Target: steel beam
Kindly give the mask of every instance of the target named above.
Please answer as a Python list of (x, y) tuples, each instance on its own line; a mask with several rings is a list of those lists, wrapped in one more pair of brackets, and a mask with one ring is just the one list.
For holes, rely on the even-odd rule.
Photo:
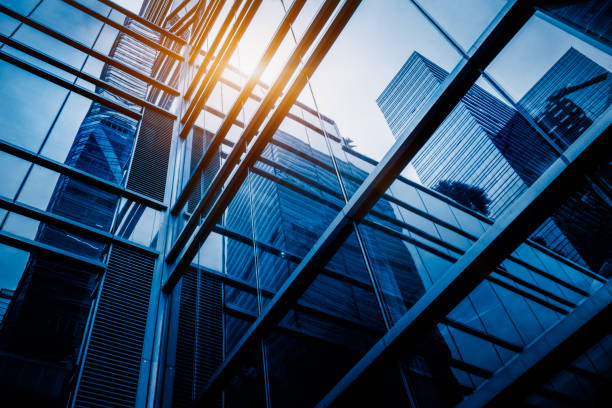
[(95, 271), (99, 273), (103, 272), (106, 268), (106, 264), (94, 259), (89, 258), (40, 242), (21, 237), (4, 231), (0, 231), (0, 243), (32, 253), (41, 254), (51, 257), (59, 258), (72, 264), (81, 265), (89, 270)]
[(165, 27), (170, 19), (171, 19), (192, 0), (184, 0), (179, 4), (171, 11), (165, 16), (163, 22), (162, 26)]
[(155, 257), (159, 256), (159, 252), (149, 247), (137, 243), (97, 228), (92, 227), (71, 219), (21, 203), (12, 201), (3, 196), (0, 196), (0, 208), (45, 223), (45, 224), (55, 226), (67, 231), (73, 232), (82, 236), (106, 243), (120, 244), (130, 248), (139, 250)]
[[(134, 95), (98, 78), (64, 63), (48, 55), (34, 49), (22, 43), (0, 34), (0, 42), (5, 44), (50, 65), (60, 69), (69, 74), (82, 79), (100, 88), (105, 89), (119, 97), (142, 107), (145, 107), (151, 110), (169, 117), (175, 121), (177, 116), (156, 105), (140, 98)], [(111, 101), (109, 103), (115, 103)]]
[(610, 331), (610, 323), (612, 316), (612, 279), (564, 318), (538, 338), (502, 368), (491, 378), (482, 384), (477, 390), (457, 406), (462, 408), (481, 407), (501, 407), (520, 406), (523, 398), (530, 392), (559, 371), (566, 368), (595, 342)]
[[(175, 35), (181, 35), (188, 26), (192, 24), (195, 17), (195, 11), (198, 9), (199, 5), (195, 5), (189, 9), (186, 14), (179, 18), (174, 24), (174, 25), (169, 28), (169, 31), (176, 31)], [(189, 20), (189, 22), (186, 21)]]
[(212, 68), (207, 72), (198, 91), (196, 92), (195, 97), (188, 106), (181, 120), (183, 127), (178, 135), (184, 139), (197, 119), (197, 118), (203, 106), (207, 101), (239, 43), (243, 35), (255, 14), (261, 4), (262, 0), (253, 0), (255, 1), (245, 3), (237, 18), (235, 23), (223, 44), (221, 49), (222, 51), (215, 61)]
[(163, 28), (158, 26), (150, 21), (129, 10), (122, 7), (110, 0), (98, 0), (99, 2), (104, 4), (109, 7), (123, 14), (131, 19), (136, 21), (141, 24), (157, 32), (161, 35), (173, 41), (180, 43), (181, 45), (185, 45), (186, 41), (180, 37), (179, 37), (174, 34), (167, 31)]
[(12, 10), (0, 4), (0, 11), (8, 16), (45, 34), (72, 47), (105, 63), (121, 70), (126, 73), (174, 96), (179, 96), (180, 94), (177, 90), (134, 69), (117, 60), (97, 51), (54, 30)]
[(123, 25), (112, 20), (90, 9), (74, 0), (61, 0), (65, 3), (92, 17), (97, 19), (101, 22), (110, 26), (128, 35), (138, 41), (165, 54), (174, 58), (179, 61), (185, 60), (182, 56), (158, 43), (128, 28)]
[[(252, 347), (259, 343), (260, 336), (282, 318), (288, 309), (311, 283), (319, 271), (331, 258), (339, 246), (353, 230), (353, 219), (361, 219), (383, 194), (407, 164), (434, 132), (461, 99), (478, 77), (480, 69), (486, 67), (506, 44), (520, 29), (533, 13), (533, 9), (528, 2), (511, 1), (505, 6), (478, 41), (468, 60), (461, 62), (442, 84), (423, 109), (419, 111), (418, 118), (403, 136), (399, 138), (390, 150), (328, 227), (269, 304), (266, 310), (250, 327), (238, 344), (212, 378), (199, 400), (202, 401), (219, 392)], [(164, 286), (169, 291), (180, 276), (176, 268)], [(207, 228), (203, 223), (193, 241), (198, 243), (205, 234), (199, 234)], [(177, 266), (182, 262), (190, 262), (184, 256), (192, 253), (197, 247), (185, 253)], [(208, 219), (217, 205), (206, 218)]]
[(72, 179), (80, 181), (102, 190), (136, 202), (160, 211), (165, 211), (168, 207), (161, 202), (152, 199), (141, 194), (127, 189), (120, 185), (90, 174), (82, 170), (69, 166), (65, 164), (48, 158), (40, 154), (32, 152), (0, 139), (0, 150), (24, 160), (64, 175)]
[(607, 152), (604, 144), (612, 132), (612, 108), (609, 108), (579, 139), (566, 150), (567, 163), (561, 158), (557, 159), (519, 199), (505, 211), (489, 229), (424, 295), (370, 350), (320, 402), (317, 407), (328, 407), (379, 360), (393, 356), (393, 352), (400, 346), (405, 349), (425, 331), (449, 313), (458, 303), (472, 292), (488, 275), (499, 264), (548, 217), (553, 210), (579, 186), (586, 171), (595, 164), (603, 161)]
[(172, 214), (177, 215), (184, 206), (195, 187), (200, 179), (202, 173), (209, 164), (221, 145), (247, 100), (251, 95), (261, 76), (280, 46), (291, 25), (295, 20), (303, 7), (305, 0), (295, 0), (290, 9), (285, 16), (263, 54), (256, 68), (236, 99), (230, 110), (219, 128), (202, 158), (200, 159), (172, 209)]
[[(192, 93), (198, 84), (199, 80), (206, 71), (208, 64), (211, 60), (225, 34), (225, 33), (230, 26), (231, 22), (235, 15), (241, 3), (240, 1), (235, 1), (222, 23), (212, 43), (204, 56), (204, 58), (189, 85), (187, 90), (184, 95), (184, 99), (189, 99)], [(227, 37), (231, 37), (231, 33), (230, 35)]]
[(140, 120), (142, 116), (140, 113), (127, 108), (125, 106), (112, 101), (83, 87), (79, 86), (60, 77), (4, 52), (0, 51), (0, 59), (9, 63), (21, 69), (62, 87), (103, 105), (127, 116), (136, 120)]
[[(224, 5), (225, 0), (216, 0), (216, 3), (211, 2), (205, 11), (201, 19), (201, 23), (198, 23), (194, 29), (191, 40), (195, 39), (195, 43), (192, 46), (190, 52), (189, 64), (193, 64), (199, 49), (202, 48), (203, 43), (215, 22)], [(243, 0), (233, 0), (236, 2), (240, 2)], [(248, 8), (249, 4), (248, 3), (244, 6)], [(193, 17), (197, 19), (197, 14)]]
[[(230, 155), (212, 181), (201, 200), (175, 242), (167, 257), (167, 262), (172, 262), (176, 259), (192, 233), (198, 225), (198, 218), (201, 213), (208, 208), (238, 162), (246, 145), (250, 141), (273, 108), (277, 99), (299, 65), (300, 60), (310, 47), (338, 4), (339, 0), (327, 0), (322, 6), (295, 49), (272, 87), (268, 92), (234, 147)], [(257, 159), (260, 154), (254, 155), (253, 146), (242, 163), (237, 177), (246, 176), (246, 162), (248, 157)], [(203, 160), (210, 161), (216, 152), (209, 147), (201, 162), (208, 163)], [(271, 138), (276, 128), (268, 136), (259, 138), (262, 142)], [(189, 260), (185, 259), (180, 261), (181, 267), (187, 267)], [(185, 253), (193, 252), (194, 240), (190, 246)], [(215, 211), (224, 211), (224, 207), (216, 207)], [(240, 110), (241, 106), (236, 104), (232, 107)], [(224, 200), (217, 205), (221, 206)], [(285, 115), (290, 110), (286, 109)], [(217, 136), (222, 135), (217, 131)]]

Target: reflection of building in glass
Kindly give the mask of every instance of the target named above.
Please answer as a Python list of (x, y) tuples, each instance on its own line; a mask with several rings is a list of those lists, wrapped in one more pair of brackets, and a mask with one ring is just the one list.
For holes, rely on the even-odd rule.
[[(443, 180), (452, 180), (482, 188), (490, 199), (489, 214), (494, 217), (498, 215), (527, 187), (526, 183), (505, 159), (506, 152), (498, 147), (500, 135), (512, 132), (519, 135), (518, 140), (530, 140), (537, 137), (528, 125), (508, 106), (478, 86), (473, 86), (442, 126), (415, 157), (412, 163), (420, 179), (426, 186), (433, 187)], [(378, 98), (377, 102), (393, 133), (397, 138), (407, 128), (415, 112), (425, 103), (448, 74), (433, 63), (417, 53), (413, 53), (398, 73)], [(531, 163), (539, 161), (530, 159)]]
[[(559, 323), (571, 322), (566, 316), (611, 286), (603, 277), (532, 241), (518, 243), (535, 228), (510, 220), (511, 245), (485, 243), (500, 230), (485, 216), (431, 189), (398, 175), (408, 163), (404, 144), (379, 163), (353, 150), (353, 141), (340, 135), (333, 121), (299, 101), (269, 101), (269, 94), (284, 98), (299, 94), (300, 79), (284, 88), (248, 81), (241, 71), (238, 45), (256, 24), (269, 24), (267, 9), (283, 2), (148, 0), (138, 16), (109, 2), (42, 0), (26, 14), (27, 1), (0, 5), (4, 30), (15, 22), (13, 34), (1, 32), (0, 67), (23, 76), (0, 90), (7, 100), (22, 101), (40, 96), (50, 107), (25, 107), (17, 114), (0, 116), (14, 130), (31, 115), (50, 129), (23, 133), (25, 141), (0, 135), (0, 173), (14, 165), (16, 178), (0, 185), (0, 260), (0, 300), (0, 393), (10, 406), (133, 407), (233, 406), (311, 407), (321, 401), (362, 358), (386, 349), (389, 336), (402, 331), (392, 351), (343, 395), (341, 406), (452, 406), (475, 391)], [(495, 215), (535, 180), (555, 157), (552, 149), (514, 111), (480, 88), (474, 86), (417, 158), (432, 186), (447, 173), (486, 190), (494, 201), (489, 210)], [(448, 74), (419, 55), (414, 55), (380, 102), (394, 132), (400, 135), (417, 108)], [(559, 141), (576, 138), (569, 133), (590, 123), (589, 98), (575, 99), (609, 80), (595, 71), (592, 76), (533, 97), (544, 110), (533, 114)], [(318, 59), (355, 2), (325, 2), (316, 19), (326, 31), (304, 55)], [(572, 255), (571, 230), (553, 217), (541, 239)], [(592, 175), (592, 193), (579, 192), (574, 214), (605, 196), (605, 177)], [(304, 2), (295, 1), (276, 34), (285, 36), (269, 43), (291, 47), (291, 17)], [(599, 376), (582, 364), (573, 374), (598, 387)], [(467, 63), (461, 75), (475, 76), (478, 64)], [(594, 360), (606, 370), (612, 365), (603, 352)], [(56, 52), (32, 32), (36, 32), (68, 53)], [(82, 73), (68, 57), (82, 54)], [(514, 12), (498, 28), (507, 31)], [(557, 393), (571, 389), (563, 382)], [(323, 22), (326, 11), (334, 23)], [(254, 116), (264, 121), (252, 126)]]
[(599, 39), (604, 43), (608, 44), (612, 43), (612, 29), (610, 26), (610, 15), (612, 15), (612, 3), (607, 1), (593, 0), (586, 0), (578, 2), (555, 1), (542, 6), (543, 8), (551, 13), (555, 18), (592, 36)]
[[(173, 406), (189, 406), (194, 388), (204, 386), (214, 371), (210, 367), (223, 360), (223, 349), (232, 349), (244, 333), (244, 315), (254, 318), (259, 311), (254, 291), (258, 282), (267, 299), (276, 292), (333, 218), (342, 203), (338, 181), (328, 170), (317, 165), (331, 166), (330, 155), (313, 148), (307, 143), (282, 131), (278, 131), (260, 161), (229, 206), (224, 225), (218, 229), (233, 239), (223, 240), (223, 270), (245, 286), (220, 285), (212, 279), (193, 271), (184, 278), (181, 289), (180, 306), (177, 322), (177, 342)], [(378, 304), (373, 294), (358, 241), (353, 237), (344, 244), (341, 252), (314, 283), (303, 300), (282, 326), (290, 335), (293, 346), (321, 364), (330, 359), (353, 360), (367, 350), (360, 331), (380, 334), (385, 332)], [(424, 294), (427, 271), (417, 269), (409, 246), (399, 238), (387, 235), (374, 228), (363, 228), (363, 238), (375, 266), (379, 271), (378, 278), (394, 319), (400, 318), (399, 310), (406, 311)], [(448, 388), (447, 401), (458, 401), (460, 394), (459, 386), (447, 363), (452, 356), (439, 331), (431, 334), (435, 339), (423, 351), (425, 357), (417, 364), (420, 375), (430, 380), (444, 383)], [(279, 381), (286, 375), (296, 376), (295, 370), (282, 368), (291, 361), (298, 365), (300, 356), (289, 349), (270, 356), (270, 365), (278, 367), (271, 375)], [(298, 406), (309, 399), (310, 389), (296, 387), (282, 391), (282, 401)], [(337, 160), (338, 167), (348, 176), (345, 182), (356, 185), (368, 175), (350, 162)], [(399, 215), (388, 202), (380, 202), (375, 207), (378, 217), (398, 221)], [(307, 382), (313, 376), (333, 378), (333, 374), (304, 369), (298, 382)], [(395, 233), (405, 232), (398, 224), (388, 221), (384, 224)], [(227, 398), (230, 406), (240, 406), (244, 402), (239, 396)], [(251, 246), (253, 234), (253, 227), (259, 249), (255, 255)], [(196, 298), (207, 305), (197, 313)], [(224, 331), (223, 345), (219, 344)]]
[[(45, 256), (31, 255), (13, 295), (9, 300), (0, 327), (0, 346), (6, 359), (11, 361), (14, 376), (19, 379), (16, 388), (40, 387), (40, 382), (47, 382), (46, 393), (39, 401), (60, 401), (66, 398), (70, 381), (74, 381), (75, 369), (92, 301), (100, 282), (98, 273), (76, 265), (71, 265)], [(133, 150), (138, 121), (110, 109), (94, 101), (83, 119), (64, 163), (79, 170), (116, 184), (124, 185)], [(46, 208), (48, 212), (77, 221), (87, 226), (110, 232), (114, 223), (118, 225), (126, 214), (122, 214), (116, 219), (119, 196), (61, 174)], [(108, 245), (41, 222), (35, 240), (87, 258), (104, 260), (107, 255)], [(129, 77), (114, 67), (105, 66), (100, 77), (104, 81), (144, 98), (146, 94), (146, 83)], [(120, 35), (116, 40), (110, 55), (120, 60), (129, 60), (129, 48), (133, 46), (133, 39)], [(139, 63), (142, 69), (151, 68), (155, 54), (144, 49)], [(20, 360), (16, 355), (28, 357), (30, 360)], [(99, 87), (95, 93), (106, 94)], [(132, 220), (131, 230), (138, 220)], [(50, 376), (57, 376), (56, 381), (51, 381)], [(31, 377), (38, 378), (35, 382), (30, 382)], [(114, 97), (117, 102), (127, 103)], [(124, 231), (129, 237), (130, 231)]]
[[(413, 165), (424, 184), (433, 187), (442, 180), (452, 180), (483, 188), (491, 202), (488, 213), (495, 218), (516, 199), (520, 193), (530, 186), (559, 154), (513, 109), (478, 86), (473, 86), (449, 117), (413, 160)], [(519, 103), (553, 139), (561, 150), (571, 143), (610, 105), (612, 80), (604, 69), (575, 50), (571, 48), (530, 90)], [(594, 249), (593, 243), (606, 241), (606, 233), (592, 222), (604, 213), (605, 203), (601, 201), (601, 195), (591, 192), (584, 206), (573, 206), (572, 211), (561, 210), (545, 223), (533, 236), (561, 254), (598, 270), (609, 256)], [(377, 102), (396, 138), (410, 122), (411, 116), (435, 90), (431, 84), (440, 83), (448, 74), (418, 53), (414, 53), (379, 97)], [(600, 239), (592, 242), (585, 231), (601, 231), (595, 233)], [(605, 194), (609, 197), (609, 181), (602, 180), (600, 190), (608, 190)], [(598, 201), (602, 206), (597, 211)]]
[[(544, 130), (548, 133), (559, 148), (564, 149), (578, 138), (582, 132), (612, 104), (612, 75), (602, 67), (572, 48), (533, 86), (519, 102)], [(535, 232), (546, 239), (548, 246), (568, 256), (566, 249), (568, 241), (577, 251), (584, 262), (594, 270), (600, 270), (607, 275), (611, 273), (607, 264), (612, 257), (608, 244), (612, 239), (612, 220), (604, 215), (612, 202), (612, 169), (609, 164), (597, 172), (597, 177), (589, 178), (587, 187), (575, 194), (561, 206), (540, 230)], [(507, 159), (516, 169), (520, 166), (518, 157), (512, 156)], [(554, 239), (560, 235), (548, 233), (559, 229), (567, 239)]]

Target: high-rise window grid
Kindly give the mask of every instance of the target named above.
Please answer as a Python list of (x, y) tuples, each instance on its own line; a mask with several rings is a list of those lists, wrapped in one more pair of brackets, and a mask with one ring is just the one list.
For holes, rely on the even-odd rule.
[[(320, 113), (308, 79), (359, 6), (360, 1), (323, 1), (320, 8), (299, 0), (289, 5), (279, 1), (273, 18), (260, 13), (270, 6), (260, 1), (149, 1), (137, 15), (109, 1), (47, 1), (2, 5), (2, 49), (4, 94), (6, 134), (0, 142), (3, 167), (12, 169), (2, 190), (2, 255), (16, 292), (1, 323), (5, 373), (29, 369), (58, 380), (55, 387), (15, 382), (15, 388), (32, 387), (32, 401), (68, 401), (72, 405), (163, 406), (196, 403), (235, 405), (324, 405), (341, 398), (353, 401), (405, 399), (410, 404), (455, 404), (483, 383), (545, 331), (577, 310), (588, 296), (606, 297), (607, 278), (576, 264), (534, 242), (522, 243), (564, 197), (557, 184), (584, 171), (585, 161), (598, 161), (611, 116), (608, 108), (518, 200), (511, 213), (502, 213), (497, 223), (399, 174), (436, 128), (455, 113), (455, 107), (468, 88), (536, 10), (521, 0), (505, 4), (471, 50), (465, 51), (414, 1), (459, 52), (461, 60), (379, 164), (354, 150), (331, 119)], [(261, 41), (262, 61), (273, 60), (276, 46), (294, 52), (286, 68), (267, 86), (255, 74), (242, 74), (239, 52), (243, 34), (269, 18), (279, 29)], [(65, 326), (48, 330), (32, 319), (45, 298), (49, 320), (67, 315)], [(32, 333), (46, 333), (59, 341), (35, 352), (32, 343), (17, 344)], [(81, 306), (71, 309), (43, 290), (48, 281)], [(414, 338), (398, 353), (398, 334), (404, 330)], [(560, 396), (564, 390), (553, 387), (543, 394)], [(309, 103), (295, 102), (304, 88)], [(37, 361), (18, 366), (19, 356)], [(535, 207), (550, 208), (547, 215), (534, 212)], [(496, 310), (494, 319), (485, 310)]]

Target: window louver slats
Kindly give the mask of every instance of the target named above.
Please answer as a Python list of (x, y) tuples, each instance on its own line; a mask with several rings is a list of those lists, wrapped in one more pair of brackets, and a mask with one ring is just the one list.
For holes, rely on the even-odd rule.
[(199, 389), (206, 384), (222, 360), (222, 341), (223, 337), (222, 318), (222, 299), (221, 282), (215, 279), (193, 271), (184, 274), (180, 295), (180, 306), (176, 353), (176, 366), (173, 399), (173, 406), (178, 408), (191, 406), (194, 398)]
[(150, 293), (155, 259), (132, 250), (117, 246), (113, 246), (93, 326), (88, 350), (83, 363), (83, 371), (75, 401), (75, 407), (134, 407), (136, 400), (149, 300), (149, 296), (142, 296), (141, 293)]
[(165, 193), (173, 125), (173, 121), (170, 117), (145, 109), (144, 112), (127, 183), (127, 188), (151, 198), (163, 202)]

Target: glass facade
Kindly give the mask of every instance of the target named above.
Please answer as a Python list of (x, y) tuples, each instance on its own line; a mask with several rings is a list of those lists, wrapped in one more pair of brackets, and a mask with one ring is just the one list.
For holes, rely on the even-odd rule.
[[(518, 102), (519, 112), (476, 85), (464, 97), (454, 113), (413, 159), (414, 168), (424, 184), (438, 190), (443, 182), (463, 183), (481, 189), (489, 201), (484, 212), (494, 218), (500, 215), (528, 186), (532, 185), (559, 153), (576, 140), (611, 104), (612, 82), (609, 72), (571, 47)], [(605, 214), (607, 204), (598, 205), (601, 195), (590, 189), (579, 197), (588, 205), (573, 205), (569, 202), (564, 211), (556, 213), (556, 218), (549, 219), (543, 227), (534, 232), (533, 238), (570, 259), (598, 270), (607, 263), (609, 249), (598, 244), (611, 240), (605, 231), (611, 231), (606, 219), (601, 219), (601, 214)], [(410, 124), (411, 115), (421, 107), (435, 90), (427, 81), (440, 84), (449, 74), (416, 52), (409, 59), (379, 97), (377, 102), (395, 136), (399, 137)], [(605, 170), (593, 185), (593, 189), (609, 191), (602, 194), (608, 196), (610, 189), (609, 170)], [(526, 113), (545, 134), (539, 134), (524, 117)]]
[[(131, 407), (246, 406), (482, 406), (510, 396), (520, 405), (552, 406), (556, 403), (606, 405), (611, 401), (604, 389), (611, 367), (609, 334), (602, 327), (612, 308), (610, 273), (610, 155), (603, 142), (609, 135), (612, 56), (603, 16), (610, 16), (610, 6), (593, 3), (539, 8), (521, 1), (470, 2), (475, 12), (472, 24), (463, 23), (457, 6), (414, 1), (385, 5), (355, 0), (185, 1), (38, 0), (0, 3), (0, 171), (0, 387), (9, 406)], [(559, 55), (550, 57), (524, 85), (511, 82), (523, 66), (515, 50), (521, 43), (544, 35), (543, 20), (571, 45)], [(432, 42), (407, 48), (388, 38), (408, 38), (413, 31), (427, 33)], [(350, 90), (342, 88), (363, 73), (371, 77), (357, 80)], [(512, 75), (504, 75), (504, 64), (517, 66)], [(370, 25), (382, 19), (389, 21), (388, 27)], [(514, 367), (523, 358), (533, 366)], [(391, 23), (406, 18), (411, 24)]]

